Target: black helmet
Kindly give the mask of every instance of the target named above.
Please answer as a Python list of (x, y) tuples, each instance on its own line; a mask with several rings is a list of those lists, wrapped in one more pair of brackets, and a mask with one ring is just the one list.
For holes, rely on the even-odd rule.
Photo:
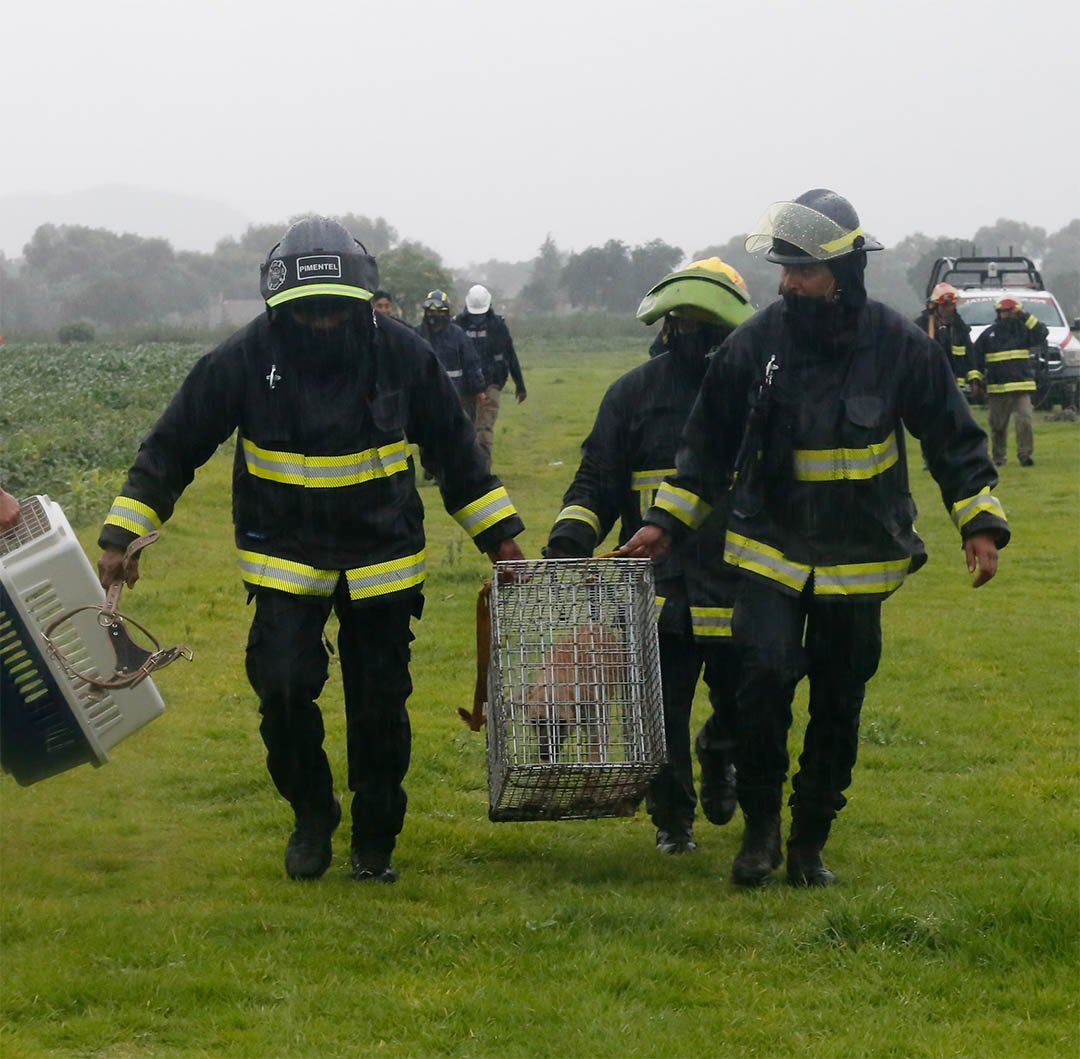
[(793, 201), (776, 202), (771, 205), (745, 242), (745, 249), (751, 253), (767, 250), (766, 259), (784, 265), (808, 264), (814, 262), (826, 262), (861, 251), (882, 250), (882, 244), (862, 231), (858, 215), (848, 200), (829, 189), (817, 188), (806, 192)]
[(269, 308), (307, 297), (341, 297), (370, 301), (378, 283), (378, 270), (375, 260), (344, 226), (329, 218), (316, 216), (299, 220), (291, 226), (260, 267), (260, 291)]

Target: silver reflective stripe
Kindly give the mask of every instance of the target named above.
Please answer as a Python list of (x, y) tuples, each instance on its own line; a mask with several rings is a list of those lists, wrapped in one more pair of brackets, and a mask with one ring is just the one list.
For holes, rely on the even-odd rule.
[(631, 481), (631, 490), (654, 489), (660, 486), (667, 477), (672, 476), (677, 472), (674, 467), (650, 470), (641, 470), (632, 472)]
[(458, 369), (456, 370), (446, 370), (446, 374), (451, 378), (458, 378), (463, 376), (463, 370)]
[(414, 555), (371, 566), (349, 570), (347, 574), (350, 598), (361, 599), (379, 595), (383, 595), (409, 588), (424, 580), (426, 567), (424, 551)]
[(254, 476), (285, 484), (316, 488), (331, 488), (359, 484), (378, 477), (386, 477), (403, 472), (408, 469), (408, 451), (404, 441), (395, 442), (381, 447), (333, 456), (319, 456), (262, 449), (249, 439), (243, 438), (243, 449), (247, 471)]
[(731, 635), (733, 608), (709, 607), (700, 607), (690, 606), (693, 633), (697, 636), (708, 637), (722, 637)]
[(500, 362), (504, 361), (504, 356), (501, 354), (496, 354), (493, 359), (496, 362)]
[(474, 537), (501, 519), (517, 513), (504, 489), (500, 488), (492, 491), (478, 501), (454, 513), (454, 517), (469, 534)]
[(898, 461), (898, 448), (895, 432), (891, 434), (882, 442), (858, 449), (796, 450), (794, 454), (795, 478), (802, 481), (863, 480), (882, 474)]
[(990, 493), (989, 487), (984, 487), (979, 493), (972, 497), (957, 501), (953, 506), (951, 514), (953, 520), (958, 529), (962, 529), (971, 519), (981, 512), (986, 512), (1005, 520), (1005, 513), (1001, 504), (995, 496)]
[(297, 594), (328, 596), (332, 594), (339, 576), (339, 571), (321, 570), (291, 561), (245, 551), (240, 551), (240, 564), (243, 580), (248, 583)]
[(731, 565), (753, 572), (797, 590), (801, 591), (810, 575), (810, 566), (786, 560), (777, 549), (730, 531), (726, 534), (724, 558)]
[(834, 595), (841, 594), (873, 594), (893, 592), (904, 582), (911, 561), (905, 559), (875, 564), (854, 564), (849, 568), (844, 567), (814, 568), (814, 594)]

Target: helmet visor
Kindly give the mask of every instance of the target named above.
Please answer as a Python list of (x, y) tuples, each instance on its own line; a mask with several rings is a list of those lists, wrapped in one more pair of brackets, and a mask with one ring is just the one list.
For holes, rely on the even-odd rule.
[(861, 236), (868, 242), (860, 226), (849, 231), (827, 216), (805, 205), (789, 201), (772, 203), (744, 242), (747, 252), (754, 253), (769, 249), (775, 239), (791, 244), (816, 261), (825, 261), (851, 253), (855, 249), (870, 247), (854, 246), (857, 238)]

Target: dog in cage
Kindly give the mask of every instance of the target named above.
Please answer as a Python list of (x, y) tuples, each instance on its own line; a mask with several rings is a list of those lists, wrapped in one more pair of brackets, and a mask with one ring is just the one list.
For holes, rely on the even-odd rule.
[(576, 625), (570, 633), (545, 649), (540, 668), (528, 683), (525, 698), (525, 718), (536, 730), (539, 762), (550, 765), (559, 760), (565, 744), (576, 738), (577, 762), (596, 763), (607, 760), (611, 739), (610, 706), (625, 678), (622, 642), (609, 626), (598, 623)]

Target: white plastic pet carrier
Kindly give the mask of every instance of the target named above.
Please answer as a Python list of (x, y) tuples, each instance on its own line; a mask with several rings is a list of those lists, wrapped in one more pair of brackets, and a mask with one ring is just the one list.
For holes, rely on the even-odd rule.
[[(24, 786), (87, 762), (97, 766), (107, 762), (109, 749), (161, 714), (165, 706), (151, 679), (140, 676), (135, 687), (106, 688), (93, 683), (94, 679), (108, 680), (117, 665), (117, 654), (109, 636), (115, 626), (101, 621), (106, 595), (59, 505), (43, 495), (22, 500), (20, 520), (15, 527), (0, 534), (0, 765)], [(54, 628), (51, 649), (44, 632), (64, 614), (86, 607)], [(187, 653), (179, 648), (163, 654)]]

